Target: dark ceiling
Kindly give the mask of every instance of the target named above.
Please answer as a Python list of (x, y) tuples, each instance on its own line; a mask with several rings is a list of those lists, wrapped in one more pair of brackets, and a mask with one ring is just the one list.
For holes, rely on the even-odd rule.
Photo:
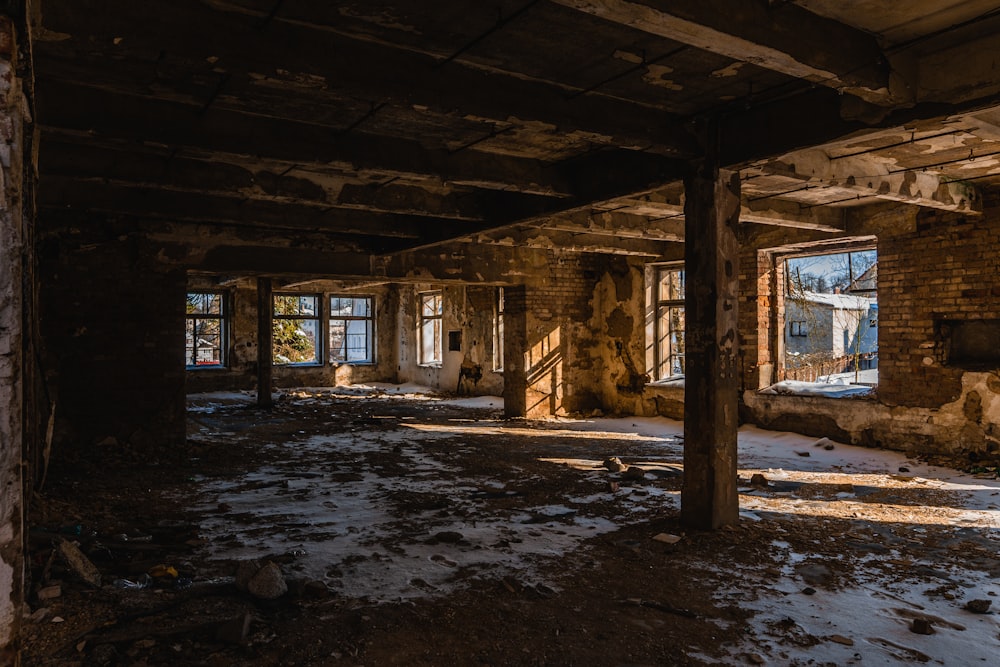
[[(276, 231), (320, 231), (363, 253), (389, 253), (532, 221), (627, 208), (619, 199), (645, 197), (654, 203), (651, 210), (636, 209), (622, 227), (672, 241), (653, 224), (679, 203), (655, 189), (678, 180), (689, 160), (703, 152), (698, 139), (709, 118), (721, 123), (722, 163), (762, 170), (774, 193), (784, 191), (793, 175), (759, 161), (871, 126), (897, 128), (896, 120), (930, 116), (938, 119), (992, 102), (998, 90), (980, 87), (980, 94), (923, 93), (897, 81), (894, 46), (874, 32), (820, 16), (825, 3), (714, 0), (634, 3), (622, 0), (372, 1), (268, 0), (42, 0), (32, 36), (38, 121), (41, 126), (39, 208), (45, 212), (95, 213)], [(938, 53), (926, 41), (908, 61), (930, 69)], [(920, 27), (928, 38), (950, 31), (951, 15)], [(959, 76), (952, 85), (963, 91), (970, 86)]]

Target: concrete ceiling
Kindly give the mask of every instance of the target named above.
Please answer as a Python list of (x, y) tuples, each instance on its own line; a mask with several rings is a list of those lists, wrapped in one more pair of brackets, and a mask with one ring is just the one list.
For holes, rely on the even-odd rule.
[[(688, 160), (700, 154), (699, 131), (711, 118), (718, 122), (723, 163), (744, 170), (745, 221), (836, 229), (826, 209), (887, 200), (975, 212), (978, 192), (997, 172), (1000, 83), (989, 15), (1000, 3), (693, 0), (629, 2), (625, 0), (370, 1), (270, 0), (42, 0), (32, 4), (37, 114), (41, 129), (38, 201), (44, 218), (108, 214), (128, 219), (191, 222), (233, 230), (254, 229), (277, 233), (318, 232), (359, 253), (388, 254), (452, 239), (551, 244), (654, 256), (681, 236), (683, 195), (676, 184)], [(925, 36), (919, 48), (892, 49)]]

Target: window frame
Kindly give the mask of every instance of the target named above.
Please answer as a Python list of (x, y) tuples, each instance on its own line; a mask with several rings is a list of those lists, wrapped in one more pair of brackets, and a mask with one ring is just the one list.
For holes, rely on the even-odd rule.
[[(443, 362), (443, 341), (444, 337), (443, 322), (443, 290), (430, 290), (417, 293), (417, 327), (418, 349), (418, 366), (440, 366)], [(437, 299), (436, 312), (429, 315), (425, 314), (425, 305), (428, 299)], [(430, 348), (425, 344), (426, 330), (429, 324), (434, 330), (435, 339), (432, 343)], [(428, 359), (426, 356), (429, 349), (435, 355)]]
[[(686, 290), (686, 271), (683, 263), (653, 265), (653, 280), (652, 291), (654, 323), (653, 360), (653, 373), (654, 383), (684, 379), (686, 370), (686, 318), (684, 321), (685, 327), (678, 330), (671, 328), (672, 312), (679, 310), (684, 318)], [(661, 298), (661, 287), (663, 276), (668, 273), (679, 273), (681, 293), (680, 298), (668, 299)], [(671, 335), (680, 332), (680, 352), (676, 352)], [(681, 373), (672, 372), (675, 367), (675, 359), (679, 361)], [(663, 344), (665, 340), (668, 350), (665, 359), (663, 355)], [(667, 373), (662, 372), (665, 368), (671, 371)]]
[(504, 365), (504, 320), (505, 296), (503, 287), (497, 287), (494, 306), (494, 323), (493, 368), (494, 372), (502, 373)]
[[(329, 310), (327, 321), (328, 330), (327, 335), (327, 357), (331, 365), (370, 365), (376, 363), (376, 324), (375, 317), (376, 301), (374, 295), (363, 295), (331, 293), (327, 295), (327, 303)], [(366, 340), (365, 348), (366, 352), (364, 359), (350, 359), (348, 350), (353, 349), (348, 346), (349, 337), (353, 335), (348, 330), (351, 322), (363, 322), (367, 323), (365, 334)], [(334, 299), (356, 301), (363, 300), (367, 301), (367, 315), (334, 315)], [(335, 350), (333, 342), (334, 322), (344, 322), (344, 359), (334, 359)]]
[[(224, 369), (228, 367), (228, 338), (229, 334), (227, 292), (223, 290), (194, 289), (186, 291), (186, 299), (190, 299), (191, 295), (213, 295), (218, 297), (219, 307), (219, 313), (185, 313), (185, 370), (207, 370)], [(186, 336), (188, 322), (194, 321), (196, 329), (198, 320), (214, 320), (219, 322), (218, 343), (217, 349), (219, 357), (219, 363), (207, 363), (199, 364), (195, 357), (193, 364), (187, 355), (188, 351)], [(197, 335), (193, 332), (191, 352), (193, 358), (198, 354), (198, 347), (196, 343)]]
[[(323, 338), (324, 334), (323, 323), (323, 295), (318, 293), (280, 292), (276, 291), (271, 294), (271, 315), (272, 331), (273, 332), (276, 321), (293, 321), (297, 320), (314, 321), (316, 333), (314, 343), (315, 352), (313, 360), (296, 362), (280, 362), (275, 357), (275, 341), (272, 333), (272, 366), (286, 367), (323, 366), (324, 350)], [(276, 313), (277, 300), (281, 297), (294, 297), (299, 299), (309, 297), (315, 299), (315, 314), (310, 316), (300, 314), (286, 315)]]

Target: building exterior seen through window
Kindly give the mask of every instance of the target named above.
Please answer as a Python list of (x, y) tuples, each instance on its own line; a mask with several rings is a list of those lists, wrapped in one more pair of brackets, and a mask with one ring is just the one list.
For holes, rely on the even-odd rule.
[(202, 368), (221, 367), (225, 365), (226, 329), (225, 296), (223, 292), (187, 292), (186, 304), (185, 364), (190, 368)]
[(320, 363), (321, 324), (319, 311), (320, 297), (314, 294), (286, 294), (274, 293), (273, 298), (272, 331), (273, 338), (272, 351), (273, 363), (277, 365), (316, 364)]
[(374, 363), (374, 298), (365, 296), (344, 296), (332, 295), (330, 299), (329, 338), (329, 351), (330, 361), (334, 363)]
[(791, 381), (877, 386), (878, 346), (877, 254), (873, 247), (863, 248), (832, 253), (796, 255), (784, 259), (786, 279), (784, 306), (785, 333), (783, 363), (783, 377)]
[(656, 301), (655, 323), (654, 368), (655, 381), (683, 377), (685, 370), (685, 310), (684, 303), (686, 287), (684, 267), (680, 265), (655, 266), (654, 297)]
[(419, 315), (418, 320), (419, 354), (419, 363), (427, 365), (442, 363), (442, 335), (443, 297), (441, 291), (419, 293)]

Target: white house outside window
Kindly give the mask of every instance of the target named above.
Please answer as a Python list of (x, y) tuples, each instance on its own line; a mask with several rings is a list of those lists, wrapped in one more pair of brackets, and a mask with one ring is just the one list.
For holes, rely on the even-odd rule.
[(316, 364), (320, 362), (319, 352), (321, 333), (319, 309), (320, 299), (318, 295), (310, 294), (277, 294), (273, 295), (272, 331), (273, 335), (272, 357), (275, 365)]
[(443, 299), (441, 291), (419, 293), (419, 316), (418, 331), (420, 346), (419, 364), (437, 364), (442, 362), (442, 329)]
[(222, 367), (225, 362), (225, 319), (224, 292), (188, 292), (186, 302), (186, 321), (185, 354), (186, 367), (199, 368)]
[(374, 359), (374, 310), (372, 297), (342, 296), (330, 296), (330, 318), (329, 322), (330, 360), (337, 363), (372, 363)]
[(683, 376), (685, 372), (685, 313), (684, 302), (686, 285), (684, 268), (680, 266), (668, 266), (655, 268), (655, 284), (656, 314), (655, 319), (656, 343), (654, 347), (655, 362), (654, 366), (655, 380), (663, 380)]

